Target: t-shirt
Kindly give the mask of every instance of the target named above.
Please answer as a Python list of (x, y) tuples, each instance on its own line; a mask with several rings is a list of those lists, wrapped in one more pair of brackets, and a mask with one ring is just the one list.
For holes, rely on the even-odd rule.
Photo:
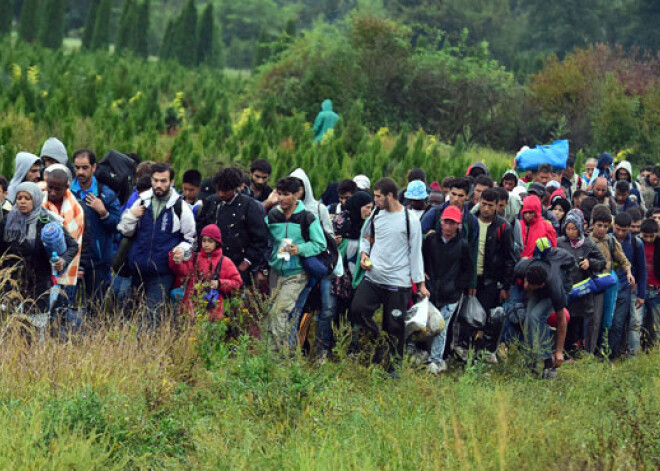
[(660, 280), (658, 280), (655, 274), (654, 267), (654, 252), (655, 248), (654, 244), (650, 244), (644, 243), (644, 251), (646, 263), (647, 273), (647, 284), (653, 286), (660, 287)]
[(477, 275), (479, 276), (483, 275), (485, 251), (485, 246), (487, 231), (492, 222), (484, 223), (479, 218), (479, 234), (478, 245), (477, 268)]

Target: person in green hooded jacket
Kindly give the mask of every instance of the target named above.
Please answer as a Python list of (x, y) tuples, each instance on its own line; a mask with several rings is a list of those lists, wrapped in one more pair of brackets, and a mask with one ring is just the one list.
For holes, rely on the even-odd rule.
[(314, 136), (315, 134), (314, 144), (318, 143), (328, 131), (332, 130), (336, 124), (339, 118), (338, 114), (334, 112), (332, 102), (330, 99), (326, 99), (322, 104), (322, 111), (317, 116), (314, 123)]

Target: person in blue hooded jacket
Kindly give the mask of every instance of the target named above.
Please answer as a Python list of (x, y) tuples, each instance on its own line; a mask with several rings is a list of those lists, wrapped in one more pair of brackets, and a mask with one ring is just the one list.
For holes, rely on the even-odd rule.
[(322, 104), (322, 111), (317, 116), (314, 123), (314, 144), (318, 143), (328, 131), (332, 130), (336, 124), (339, 118), (338, 114), (334, 112), (332, 102), (330, 99), (326, 99)]
[(612, 166), (614, 162), (614, 159), (611, 154), (607, 153), (602, 153), (599, 157), (591, 180), (592, 184), (595, 182), (597, 177), (603, 177), (607, 179), (608, 185), (611, 183), (612, 171)]

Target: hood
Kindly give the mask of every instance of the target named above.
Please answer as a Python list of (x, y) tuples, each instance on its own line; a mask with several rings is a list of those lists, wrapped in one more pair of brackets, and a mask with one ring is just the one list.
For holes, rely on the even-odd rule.
[(630, 163), (630, 162), (623, 160), (625, 161), (622, 161), (617, 165), (614, 172), (615, 177), (619, 169), (623, 169), (627, 171), (628, 173), (628, 178), (627, 180), (632, 183), (632, 175), (633, 175), (632, 171), (632, 167)]
[(541, 200), (535, 195), (529, 195), (523, 200), (523, 204), (522, 208), (521, 213), (528, 212), (534, 212), (536, 216), (535, 223), (540, 222), (542, 218), (542, 209)]
[(57, 138), (51, 137), (43, 144), (40, 155), (41, 158), (45, 157), (49, 157), (55, 159), (59, 163), (65, 165), (68, 163), (68, 158), (67, 151), (63, 143), (59, 140)]
[(597, 163), (597, 168), (602, 169), (606, 165), (612, 165), (614, 161), (614, 160), (611, 154), (607, 153), (602, 153), (599, 157)]
[(314, 214), (318, 217), (318, 202), (314, 199), (313, 190), (311, 184), (307, 175), (303, 169), (299, 168), (290, 174), (291, 177), (295, 177), (303, 181), (304, 188), (305, 192), (305, 196), (302, 201), (306, 209)]
[[(508, 169), (510, 170), (505, 171), (500, 180), (500, 185), (501, 187), (505, 176), (508, 175), (513, 175), (518, 181), (518, 175), (516, 171), (512, 169)], [(516, 185), (517, 187), (517, 182)]]
[(551, 194), (550, 201), (553, 201), (556, 196), (559, 196), (563, 198), (567, 198), (566, 197), (564, 190), (562, 188), (558, 188), (560, 189), (557, 189)]
[(12, 179), (8, 186), (8, 200), (13, 203), (15, 202), (16, 188), (20, 183), (22, 183), (31, 167), (40, 160), (36, 155), (26, 152), (20, 152), (16, 155), (15, 164), (15, 171)]
[(466, 176), (470, 176), (472, 173), (474, 169), (478, 168), (484, 171), (486, 176), (490, 176), (489, 170), (488, 169), (485, 163), (479, 161), (469, 167), (466, 173)]
[(322, 109), (322, 111), (333, 111), (333, 105), (331, 100), (329, 99), (325, 99), (327, 100), (324, 100), (321, 107)]
[(579, 235), (579, 239), (584, 239), (584, 216), (582, 212), (578, 209), (571, 209), (567, 214), (563, 222), (562, 230), (565, 234), (565, 229), (568, 223), (573, 223), (578, 230)]
[(200, 239), (205, 236), (209, 237), (215, 241), (221, 246), (222, 244), (222, 237), (221, 232), (219, 228), (216, 224), (209, 224), (203, 228), (200, 235)]

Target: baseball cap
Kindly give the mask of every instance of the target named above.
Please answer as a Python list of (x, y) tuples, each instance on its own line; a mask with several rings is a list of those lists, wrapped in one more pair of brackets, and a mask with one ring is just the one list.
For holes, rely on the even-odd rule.
[(424, 200), (428, 198), (428, 194), (426, 188), (426, 184), (420, 180), (416, 180), (409, 183), (406, 191), (404, 195), (405, 198), (411, 200)]
[(527, 189), (528, 194), (532, 194), (536, 195), (540, 198), (542, 198), (545, 194), (545, 188), (542, 184), (534, 182), (529, 185), (528, 190)]
[(462, 223), (462, 215), (460, 210), (455, 206), (450, 205), (445, 208), (441, 216), (441, 220), (449, 220), (453, 221), (457, 223)]

